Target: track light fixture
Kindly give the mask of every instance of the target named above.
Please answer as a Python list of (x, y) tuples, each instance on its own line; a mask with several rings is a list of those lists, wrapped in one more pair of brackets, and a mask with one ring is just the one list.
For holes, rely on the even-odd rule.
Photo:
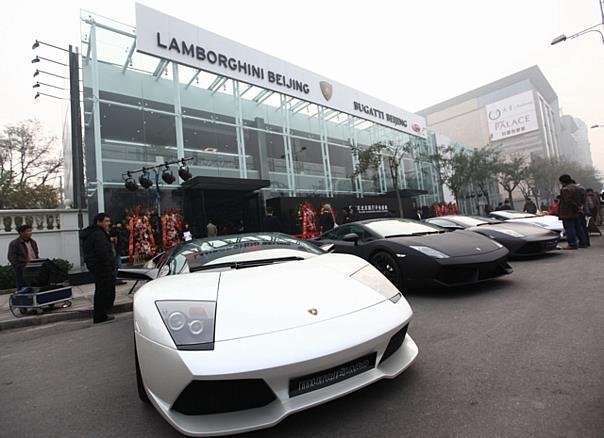
[(162, 172), (162, 180), (167, 184), (173, 184), (176, 179), (169, 166), (166, 163), (165, 168)]
[(130, 172), (127, 172), (127, 176), (125, 179), (125, 186), (127, 190), (131, 191), (135, 191), (139, 188), (137, 184), (133, 177), (132, 177)]
[(147, 169), (143, 168), (142, 174), (139, 178), (139, 182), (142, 187), (146, 189), (147, 189), (153, 186), (153, 182), (150, 178), (149, 173)]
[(182, 163), (178, 171), (179, 176), (182, 180), (187, 181), (192, 178), (192, 175), (190, 171), (189, 172), (189, 167), (186, 165), (184, 160), (182, 160)]

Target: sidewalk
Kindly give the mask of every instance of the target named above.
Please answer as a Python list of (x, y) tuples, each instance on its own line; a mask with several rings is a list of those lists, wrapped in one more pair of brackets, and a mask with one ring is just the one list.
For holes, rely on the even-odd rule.
[[(73, 319), (84, 319), (88, 318), (92, 319), (92, 313), (94, 289), (94, 283), (76, 286), (72, 286), (72, 306), (65, 308), (59, 308), (55, 310), (46, 311), (40, 315), (30, 315), (15, 317), (11, 312), (9, 306), (9, 299), (10, 295), (0, 295), (0, 331), (5, 330), (49, 323)], [(127, 281), (125, 285), (116, 286), (116, 297), (113, 312), (118, 313), (131, 311), (133, 295), (127, 295), (135, 281)], [(142, 285), (140, 281), (136, 289)]]

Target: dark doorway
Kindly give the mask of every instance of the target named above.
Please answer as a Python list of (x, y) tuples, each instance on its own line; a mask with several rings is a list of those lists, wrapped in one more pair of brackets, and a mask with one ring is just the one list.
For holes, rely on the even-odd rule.
[(260, 231), (262, 220), (262, 203), (258, 189), (271, 185), (269, 180), (260, 180), (214, 177), (196, 177), (182, 184), (184, 195), (183, 209), (185, 223), (188, 223), (195, 237), (204, 237), (208, 234), (206, 227), (210, 220), (218, 229), (218, 234), (230, 234), (240, 232), (242, 227), (244, 232)]

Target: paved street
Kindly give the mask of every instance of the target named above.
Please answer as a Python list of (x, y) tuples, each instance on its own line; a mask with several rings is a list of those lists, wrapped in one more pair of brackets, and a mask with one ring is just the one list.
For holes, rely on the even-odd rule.
[[(604, 437), (604, 238), (593, 237), (593, 248), (577, 251), (562, 251), (538, 260), (512, 262), (516, 272), (508, 278), (462, 290), (416, 293), (407, 296), (415, 312), (410, 331), (420, 349), (420, 355), (412, 367), (394, 381), (383, 381), (361, 391), (328, 404), (290, 417), (275, 428), (248, 435), (255, 437), (344, 437), (359, 436), (468, 437), (525, 436), (548, 437)], [(140, 403), (136, 395), (133, 364), (131, 314), (123, 314), (113, 323), (92, 327), (88, 321), (68, 322), (0, 334), (0, 436), (7, 437), (160, 437), (178, 436), (153, 408)]]

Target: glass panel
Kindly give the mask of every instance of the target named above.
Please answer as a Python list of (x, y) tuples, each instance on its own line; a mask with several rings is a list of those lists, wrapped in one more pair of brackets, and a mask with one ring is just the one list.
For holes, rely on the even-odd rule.
[(352, 150), (348, 147), (329, 144), (328, 147), (330, 158), (331, 173), (333, 182), (333, 188), (335, 193), (354, 193), (354, 187), (353, 178), (354, 168), (352, 160)]

